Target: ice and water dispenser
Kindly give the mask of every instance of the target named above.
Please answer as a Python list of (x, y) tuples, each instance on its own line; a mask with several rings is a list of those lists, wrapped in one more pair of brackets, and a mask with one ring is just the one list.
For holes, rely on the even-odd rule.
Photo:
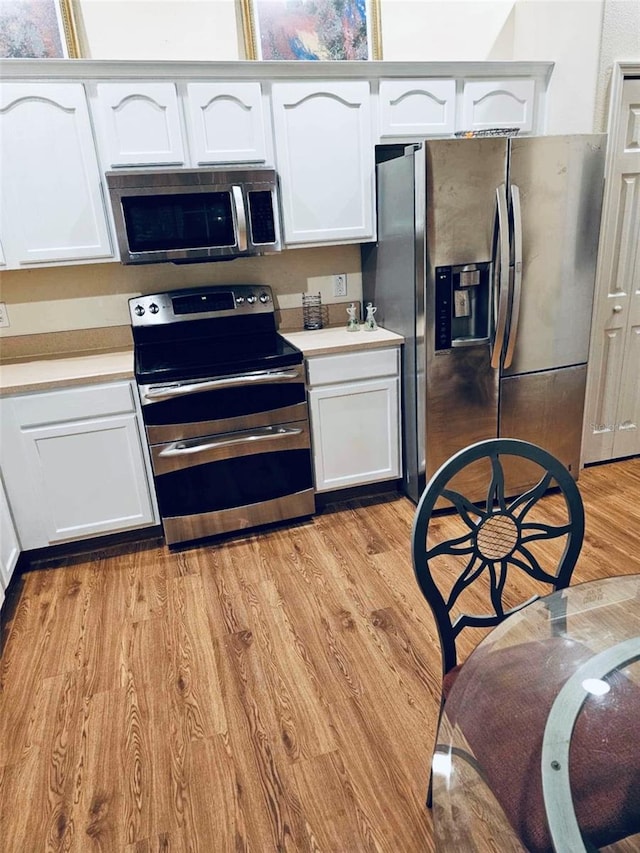
[(436, 298), (436, 351), (454, 347), (471, 346), (486, 343), (489, 338), (490, 308), (490, 274), (491, 264), (487, 262), (450, 266), (440, 266), (435, 268)]

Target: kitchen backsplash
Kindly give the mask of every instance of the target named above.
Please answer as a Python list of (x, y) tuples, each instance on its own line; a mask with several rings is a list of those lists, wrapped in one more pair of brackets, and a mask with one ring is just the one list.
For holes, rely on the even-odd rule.
[[(10, 326), (0, 329), (0, 359), (6, 360), (34, 355), (128, 346), (130, 341), (128, 299), (136, 295), (200, 285), (245, 283), (270, 285), (274, 294), (279, 326), (284, 330), (302, 329), (302, 292), (321, 293), (328, 325), (339, 325), (346, 321), (346, 306), (352, 301), (359, 303), (363, 297), (359, 244), (318, 248), (287, 250), (275, 255), (215, 263), (179, 267), (169, 264), (129, 267), (116, 263), (54, 267), (4, 272), (0, 274), (0, 301), (5, 303)], [(333, 297), (333, 275), (347, 273), (347, 296)]]

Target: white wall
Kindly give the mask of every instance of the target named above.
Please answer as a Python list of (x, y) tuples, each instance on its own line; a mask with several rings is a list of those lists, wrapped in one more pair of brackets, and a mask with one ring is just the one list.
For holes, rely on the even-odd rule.
[(640, 62), (640, 0), (605, 0), (602, 30), (602, 34), (595, 107), (594, 131), (607, 131), (609, 103), (608, 94), (613, 61), (626, 62), (631, 61)]
[(242, 30), (236, 19), (239, 14), (239, 5), (233, 0), (75, 0), (74, 7), (83, 57), (93, 59), (190, 60), (235, 60), (244, 58)]
[(516, 5), (515, 20), (514, 58), (521, 60), (552, 60), (556, 63), (551, 79), (547, 103), (547, 133), (590, 133), (593, 128), (604, 0), (522, 0)]
[(518, 1), (510, 0), (381, 0), (381, 24), (384, 60), (435, 61), (481, 61), (489, 59), (504, 60), (513, 59), (513, 11)]

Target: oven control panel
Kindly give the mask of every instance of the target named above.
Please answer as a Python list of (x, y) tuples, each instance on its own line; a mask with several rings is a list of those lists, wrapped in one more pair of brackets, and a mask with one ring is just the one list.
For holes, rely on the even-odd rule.
[(129, 299), (129, 308), (132, 326), (145, 326), (165, 324), (197, 319), (204, 319), (265, 313), (274, 314), (274, 308), (271, 288), (264, 285), (225, 285), (193, 288), (149, 295), (143, 295)]

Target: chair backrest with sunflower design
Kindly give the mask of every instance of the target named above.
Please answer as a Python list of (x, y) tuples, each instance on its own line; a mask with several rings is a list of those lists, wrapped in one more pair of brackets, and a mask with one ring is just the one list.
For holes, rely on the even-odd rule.
[[(459, 652), (457, 641), (464, 628), (489, 628), (543, 595), (568, 586), (582, 545), (584, 530), (584, 509), (579, 490), (571, 474), (561, 462), (542, 448), (522, 440), (497, 438), (478, 442), (456, 453), (431, 477), (417, 506), (412, 533), (413, 566), (417, 581), (433, 612), (440, 638), (445, 695), (448, 673), (458, 666)], [(487, 482), (482, 499), (478, 500), (477, 485), (479, 481)], [(465, 495), (465, 484), (472, 484), (474, 494)]]

